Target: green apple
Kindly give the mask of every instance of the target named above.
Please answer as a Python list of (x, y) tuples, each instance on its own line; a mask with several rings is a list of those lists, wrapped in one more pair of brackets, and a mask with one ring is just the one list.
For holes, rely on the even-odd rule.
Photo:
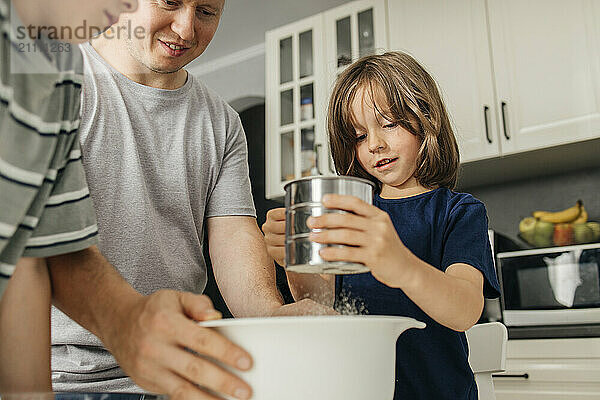
[(537, 222), (536, 218), (530, 217), (526, 217), (520, 221), (519, 226), (519, 232), (522, 238), (527, 242), (534, 245), (533, 241), (535, 233), (535, 229)]
[(554, 224), (552, 223), (538, 220), (535, 226), (535, 230), (533, 238), (533, 244), (538, 247), (549, 247), (553, 245)]
[(581, 223), (579, 224), (575, 224), (573, 230), (575, 242), (579, 244), (592, 242), (594, 239), (594, 232), (591, 227), (590, 227), (585, 223)]
[(592, 230), (594, 237), (593, 235), (592, 241), (596, 241), (600, 240), (600, 223), (596, 222), (587, 222), (586, 225)]

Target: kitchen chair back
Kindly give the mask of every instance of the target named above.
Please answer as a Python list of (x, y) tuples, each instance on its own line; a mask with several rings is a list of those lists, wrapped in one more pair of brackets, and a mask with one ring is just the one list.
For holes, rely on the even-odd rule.
[(505, 369), (506, 347), (508, 336), (506, 327), (502, 323), (496, 322), (479, 324), (466, 331), (466, 335), (469, 346), (469, 363), (474, 373), (479, 395), (479, 400), (494, 400), (496, 399), (492, 377), (492, 373), (503, 371)]

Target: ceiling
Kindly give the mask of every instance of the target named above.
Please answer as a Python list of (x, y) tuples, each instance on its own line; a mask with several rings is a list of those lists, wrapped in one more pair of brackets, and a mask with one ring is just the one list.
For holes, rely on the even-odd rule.
[(264, 43), (266, 31), (298, 20), (346, 3), (351, 0), (226, 0), (224, 12), (221, 19), (219, 27), (210, 45), (204, 53), (194, 63), (204, 63), (259, 44)]

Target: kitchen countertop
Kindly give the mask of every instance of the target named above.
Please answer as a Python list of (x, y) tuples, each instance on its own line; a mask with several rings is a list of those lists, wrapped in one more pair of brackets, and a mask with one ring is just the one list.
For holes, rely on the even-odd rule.
[(591, 338), (595, 337), (600, 338), (600, 323), (596, 324), (567, 325), (547, 326), (514, 327), (508, 327), (508, 339), (540, 339), (563, 338)]

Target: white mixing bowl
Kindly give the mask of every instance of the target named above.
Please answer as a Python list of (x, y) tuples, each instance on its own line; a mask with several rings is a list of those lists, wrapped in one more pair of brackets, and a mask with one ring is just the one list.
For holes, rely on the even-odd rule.
[(396, 344), (398, 336), (408, 328), (424, 328), (425, 324), (408, 317), (374, 316), (310, 316), (306, 317), (288, 317), (229, 319), (201, 322), (202, 326), (213, 328), (250, 353), (255, 361), (252, 369), (238, 375), (252, 386), (254, 392), (253, 400), (392, 400), (394, 391)]

